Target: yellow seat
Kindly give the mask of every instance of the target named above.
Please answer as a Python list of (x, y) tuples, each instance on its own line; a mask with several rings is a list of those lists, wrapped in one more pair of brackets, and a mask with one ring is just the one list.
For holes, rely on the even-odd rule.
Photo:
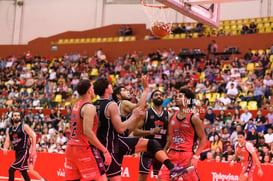
[(192, 35), (192, 38), (198, 38), (199, 36), (200, 35), (196, 32), (195, 31)]
[(270, 27), (266, 27), (265, 30), (265, 32), (269, 33), (272, 32), (272, 28)]
[(273, 54), (271, 55), (270, 55), (269, 59), (272, 64), (273, 60)]
[(205, 73), (203, 72), (201, 72), (200, 76), (200, 80), (203, 80), (201, 81), (205, 80)]
[(157, 68), (158, 64), (158, 60), (153, 60), (152, 62), (152, 66), (156, 68)]
[(32, 64), (28, 63), (26, 66), (28, 70), (31, 70), (32, 68)]
[(248, 63), (247, 66), (247, 70), (249, 71), (253, 71), (255, 67), (255, 64), (253, 63)]
[(94, 77), (98, 76), (99, 73), (97, 68), (93, 68), (92, 67), (91, 76), (96, 76)]
[(61, 103), (62, 101), (62, 95), (61, 94), (57, 94), (56, 96), (55, 94), (54, 102), (56, 102)]
[(64, 39), (63, 43), (65, 44), (69, 43), (69, 39)]
[(108, 40), (108, 38), (104, 37), (103, 39), (102, 37), (102, 42), (107, 42)]
[(79, 43), (86, 43), (86, 39), (85, 38), (81, 38)]
[(102, 38), (101, 37), (97, 37), (96, 40), (96, 42), (102, 42)]
[(67, 107), (65, 106), (70, 106), (71, 104), (70, 100), (69, 102), (68, 100), (67, 102), (65, 102), (64, 106)]
[(64, 42), (64, 40), (63, 39), (59, 39), (57, 43), (59, 44), (63, 44)]
[(247, 106), (247, 101), (241, 101), (239, 104), (241, 107), (243, 111)]
[(186, 38), (186, 33), (181, 33), (181, 38)]
[(86, 38), (86, 43), (90, 43), (91, 42), (91, 38)]
[(91, 42), (93, 43), (97, 42), (97, 38), (91, 38)]
[(92, 100), (92, 102), (94, 102), (98, 100), (99, 98), (98, 94), (97, 96), (96, 94)]
[(29, 93), (30, 95), (33, 91), (33, 89), (31, 88), (27, 88), (28, 95)]
[(77, 37), (74, 41), (74, 43), (80, 43), (80, 39), (78, 38)]
[(122, 37), (119, 37), (119, 40), (117, 41), (122, 42), (124, 41), (124, 37), (120, 36)]
[(258, 55), (262, 55), (266, 52), (262, 49), (259, 49), (258, 51)]
[(220, 96), (220, 94), (218, 93), (211, 93), (211, 96), (209, 101), (211, 102), (215, 102)]
[(255, 101), (249, 101), (247, 106), (249, 110), (257, 110), (258, 109), (257, 102)]
[(180, 39), (181, 35), (180, 37), (180, 34), (175, 34), (174, 37), (176, 39)]

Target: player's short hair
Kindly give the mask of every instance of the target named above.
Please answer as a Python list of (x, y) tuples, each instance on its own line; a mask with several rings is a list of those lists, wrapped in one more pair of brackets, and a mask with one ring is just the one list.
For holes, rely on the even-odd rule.
[(117, 95), (120, 95), (121, 93), (122, 88), (126, 88), (122, 86), (118, 86), (114, 88), (112, 95), (112, 99), (116, 102), (118, 102), (119, 101), (117, 97)]
[(91, 83), (90, 80), (86, 79), (83, 79), (82, 81), (81, 79), (77, 85), (76, 89), (79, 94), (79, 95), (83, 95), (87, 93), (88, 89), (91, 87)]
[(109, 85), (110, 83), (110, 82), (107, 78), (101, 77), (103, 78), (98, 78), (93, 85), (94, 85), (94, 91), (96, 95), (103, 96), (105, 92), (105, 91)]
[(163, 92), (157, 89), (158, 90), (154, 90), (151, 95), (150, 99), (152, 99), (154, 94), (157, 92), (160, 92), (163, 96)]
[(239, 135), (245, 136), (245, 132), (244, 131), (240, 131), (236, 134)]
[(188, 99), (190, 100), (190, 104), (189, 102), (188, 107), (192, 107), (194, 103), (195, 95), (190, 89), (185, 88), (181, 88), (179, 92), (179, 93), (183, 93), (187, 98)]

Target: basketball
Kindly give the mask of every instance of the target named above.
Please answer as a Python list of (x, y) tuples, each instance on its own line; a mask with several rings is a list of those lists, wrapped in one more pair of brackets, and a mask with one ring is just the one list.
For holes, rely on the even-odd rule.
[(157, 38), (162, 38), (169, 34), (169, 30), (166, 25), (167, 24), (161, 23), (155, 23), (151, 28), (151, 30), (154, 36), (159, 37)]

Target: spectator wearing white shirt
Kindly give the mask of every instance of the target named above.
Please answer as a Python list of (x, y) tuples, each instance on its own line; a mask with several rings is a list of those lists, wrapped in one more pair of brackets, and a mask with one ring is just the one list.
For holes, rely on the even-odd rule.
[(57, 144), (64, 145), (67, 141), (68, 139), (64, 136), (62, 131), (60, 131), (57, 137), (56, 142)]
[(267, 131), (268, 133), (264, 135), (265, 140), (265, 144), (266, 142), (269, 146), (272, 142), (273, 144), (273, 132), (272, 127), (268, 127)]
[(225, 106), (229, 106), (231, 104), (231, 100), (225, 92), (224, 97), (220, 98), (220, 102), (222, 102)]
[(252, 118), (252, 114), (248, 111), (248, 107), (247, 109), (246, 107), (244, 113), (241, 114), (240, 120), (241, 122), (240, 123), (243, 127), (247, 122), (248, 124), (248, 121)]
[(234, 86), (234, 83), (231, 83), (231, 87), (227, 89), (227, 93), (228, 97), (232, 99), (233, 100), (235, 100), (237, 95), (238, 95), (239, 92), (238, 91), (237, 87)]
[(263, 82), (265, 89), (265, 97), (268, 99), (270, 95), (270, 90), (273, 85), (273, 80), (269, 77), (271, 76), (267, 74), (264, 78)]
[(229, 80), (226, 86), (226, 88), (227, 90), (231, 88), (231, 84), (233, 83), (235, 88), (236, 86), (237, 88), (237, 82), (234, 77), (230, 77), (230, 82)]

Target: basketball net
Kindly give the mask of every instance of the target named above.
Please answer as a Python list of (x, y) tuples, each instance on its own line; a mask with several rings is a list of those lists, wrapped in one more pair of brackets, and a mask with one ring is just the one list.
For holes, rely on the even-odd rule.
[(171, 20), (170, 11), (171, 13), (171, 8), (169, 8), (169, 7), (159, 3), (154, 0), (141, 0), (141, 5), (142, 5), (147, 16), (150, 24), (149, 27), (152, 30), (153, 27), (158, 27), (163, 28), (166, 32), (171, 33), (172, 24)]

